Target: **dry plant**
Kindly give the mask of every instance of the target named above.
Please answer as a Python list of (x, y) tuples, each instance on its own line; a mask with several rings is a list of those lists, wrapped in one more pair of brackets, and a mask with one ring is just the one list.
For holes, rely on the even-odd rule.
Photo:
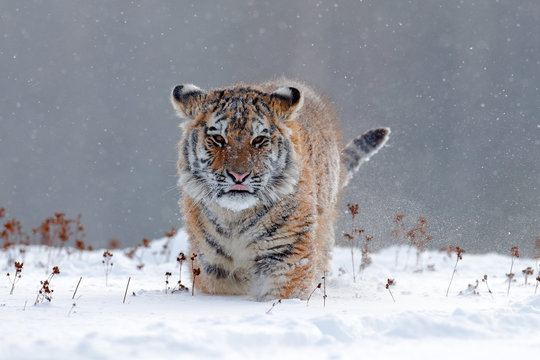
[(512, 271), (513, 270), (514, 260), (516, 258), (520, 258), (519, 249), (517, 246), (513, 246), (510, 250), (511, 254), (511, 265), (510, 272), (505, 275), (508, 277), (508, 282), (507, 297), (509, 294), (511, 283), (515, 275)]
[(166, 272), (165, 275), (166, 279), (165, 280), (165, 292), (167, 295), (167, 293), (169, 286), (169, 277), (173, 274), (170, 272)]
[(397, 267), (398, 262), (400, 247), (401, 246), (403, 237), (406, 233), (405, 225), (402, 219), (406, 216), (403, 214), (397, 214), (393, 220), (394, 228), (391, 232), (390, 235), (395, 238), (395, 243), (397, 247), (396, 251), (395, 260), (395, 264)]
[(82, 280), (82, 276), (81, 276), (77, 284), (73, 294), (72, 299), (74, 299), (77, 292), (80, 284)]
[(67, 315), (69, 317), (75, 308), (76, 306), (76, 302), (73, 302), (71, 307)]
[(266, 311), (266, 314), (269, 314), (272, 310), (277, 304), (281, 304), (282, 303), (282, 299), (277, 300), (279, 301), (274, 302), (270, 308)]
[(522, 270), (523, 275), (524, 273), (525, 281), (525, 285), (527, 285), (528, 281), (528, 276), (532, 276), (534, 273), (534, 269), (531, 267), (527, 267), (527, 268)]
[(326, 272), (324, 272), (323, 275), (322, 279), (323, 281), (323, 307), (325, 307), (326, 303), (327, 296), (326, 287)]
[(367, 267), (372, 264), (371, 251), (370, 244), (374, 237), (365, 235), (365, 241), (361, 249), (361, 258), (360, 271), (362, 274), (366, 267)]
[(477, 280), (476, 279), (474, 284), (468, 284), (468, 286), (466, 290), (462, 291), (459, 292), (459, 295), (480, 295), (478, 289), (479, 285), (479, 281)]
[[(1, 249), (5, 253), (7, 258), (6, 269), (9, 268), (10, 264), (17, 260), (17, 252), (20, 256), (21, 262), (24, 262), (26, 252), (26, 248), (30, 243), (30, 238), (22, 229), (21, 222), (13, 218), (5, 222), (0, 232), (0, 240), (2, 240)], [(4, 218), (6, 216), (6, 212), (4, 208), (0, 208), (0, 218)]]
[(453, 246), (452, 244), (451, 248), (453, 248), (456, 253), (456, 262), (453, 271), (448, 288), (447, 287), (446, 297), (448, 297), (449, 290), (451, 286), (454, 276), (457, 270), (457, 267), (459, 260), (462, 260), (462, 254), (466, 252), (466, 251), (458, 246)]
[(120, 240), (115, 238), (110, 238), (108, 242), (108, 249), (113, 250), (119, 249), (120, 247)]
[(167, 239), (162, 248), (161, 253), (165, 257), (165, 261), (168, 262), (170, 258), (171, 253), (170, 244), (171, 240), (176, 236), (177, 230), (173, 227), (172, 227), (170, 232), (166, 232), (165, 235)]
[(12, 284), (10, 292), (10, 295), (12, 295), (16, 284), (22, 276), (23, 262), (20, 263), (16, 261), (14, 262), (15, 272), (12, 278), (9, 272), (8, 274), (7, 272), (7, 276), (11, 284)]
[(485, 283), (489, 293), (490, 293), (490, 294), (493, 300), (493, 294), (488, 284), (488, 276), (486, 275), (484, 275), (482, 279), (482, 283), (483, 282)]
[(537, 237), (535, 241), (535, 253), (534, 257), (536, 261), (536, 264), (537, 274), (540, 274), (540, 270), (539, 263), (538, 264), (540, 257), (540, 237)]
[[(123, 304), (125, 304), (126, 297), (128, 290), (131, 278), (130, 276), (128, 279), (128, 281), (126, 286), (125, 293), (123, 299)], [(133, 296), (135, 296), (135, 292), (133, 292)]]
[(52, 294), (55, 290), (50, 289), (50, 285), (53, 277), (54, 277), (54, 275), (60, 274), (60, 272), (58, 266), (54, 266), (51, 273), (47, 279), (43, 281), (40, 281), (41, 285), (41, 287), (38, 291), (38, 292), (34, 305), (41, 303), (45, 300), (49, 301), (49, 303), (52, 299)]
[(433, 237), (427, 234), (427, 230), (428, 226), (426, 217), (420, 216), (416, 225), (412, 229), (407, 232), (405, 236), (409, 239), (410, 243), (410, 247), (416, 248), (417, 254), (416, 264), (418, 267), (420, 260), (421, 254), (425, 251), (425, 247), (427, 243), (433, 239)]
[(452, 255), (455, 251), (455, 246), (453, 245), (449, 245), (445, 247), (439, 249), (439, 252), (443, 252), (446, 253), (447, 257), (452, 258)]
[(85, 241), (79, 240), (77, 239), (75, 242), (75, 249), (79, 250), (79, 259), (82, 259), (82, 255), (85, 250), (87, 250), (87, 248), (84, 242)]
[(184, 252), (180, 252), (177, 257), (177, 262), (179, 265), (179, 278), (176, 286), (172, 289), (171, 293), (173, 293), (176, 291), (188, 291), (188, 288), (181, 283), (181, 279), (182, 267), (183, 263), (186, 259)]
[(538, 287), (538, 286), (540, 283), (540, 276), (537, 276), (536, 279), (535, 294), (536, 295)]
[(189, 291), (189, 288), (185, 286), (179, 282), (175, 285), (175, 287), (171, 290), (171, 294), (172, 294), (179, 291), (180, 292), (184, 291), (187, 292)]
[(322, 284), (323, 283), (318, 283), (318, 284), (313, 290), (308, 297), (306, 302), (306, 306), (310, 305), (309, 304), (309, 302), (312, 296), (316, 290), (321, 288)]
[[(35, 240), (39, 239), (38, 244), (45, 246), (48, 250), (48, 258), (46, 266), (46, 272), (52, 263), (56, 262), (61, 254), (66, 244), (73, 238), (75, 247), (79, 249), (84, 248), (84, 243), (82, 239), (85, 237), (85, 230), (81, 223), (81, 213), (74, 219), (67, 219), (64, 213), (56, 212), (55, 215), (44, 220), (40, 226), (32, 230), (33, 236)], [(65, 252), (69, 255), (69, 252)]]
[(391, 296), (393, 301), (395, 302), (395, 299), (392, 293), (390, 288), (391, 286), (395, 286), (396, 284), (394, 279), (387, 279), (387, 283), (386, 283), (385, 287), (389, 292)]
[(150, 240), (146, 238), (143, 238), (141, 243), (136, 244), (135, 247), (126, 250), (124, 253), (128, 258), (132, 259), (136, 259), (138, 262), (137, 266), (136, 264), (137, 269), (141, 270), (143, 269), (145, 265), (143, 261), (143, 250), (150, 247)]
[(352, 270), (353, 278), (353, 282), (356, 282), (356, 275), (354, 257), (354, 249), (356, 246), (356, 234), (360, 234), (364, 232), (364, 229), (359, 229), (355, 227), (355, 218), (359, 213), (359, 204), (349, 204), (347, 205), (352, 218), (351, 221), (351, 233), (344, 233), (344, 236), (349, 240), (351, 253)]
[(323, 306), (325, 307), (327, 295), (326, 292), (326, 272), (324, 272), (322, 278), (321, 276), (322, 282), (318, 283), (317, 285), (310, 294), (307, 299), (306, 306), (310, 305), (309, 304), (309, 302), (312, 296), (317, 289), (321, 289), (322, 286), (323, 290)]
[(106, 280), (106, 286), (108, 286), (108, 278), (109, 274), (112, 270), (114, 263), (112, 263), (112, 260), (113, 254), (107, 250), (102, 254), (103, 258), (102, 263), (104, 267), (104, 269)]
[(194, 265), (195, 257), (196, 259), (197, 255), (196, 253), (193, 253), (192, 257), (189, 259), (191, 259), (192, 275), (192, 296), (194, 296), (194, 290), (196, 281), (196, 277), (200, 275), (200, 268), (195, 268)]
[(182, 283), (181, 282), (182, 266), (184, 261), (186, 260), (185, 254), (182, 252), (180, 252), (177, 257), (177, 262), (179, 265), (179, 278), (178, 283)]

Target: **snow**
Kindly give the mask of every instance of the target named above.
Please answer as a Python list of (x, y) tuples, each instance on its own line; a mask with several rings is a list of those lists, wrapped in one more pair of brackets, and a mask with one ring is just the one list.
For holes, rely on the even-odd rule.
[[(150, 248), (139, 249), (136, 259), (129, 259), (122, 250), (113, 250), (113, 265), (106, 288), (102, 256), (104, 250), (81, 253), (77, 251), (70, 255), (53, 253), (61, 272), (51, 280), (52, 301), (33, 306), (40, 283), (48, 276), (39, 264), (47, 261), (48, 252), (40, 247), (28, 248), (21, 278), (10, 297), (11, 284), (6, 276), (0, 283), (0, 323), (3, 330), (0, 342), (1, 358), (34, 359), (55, 358), (59, 359), (220, 358), (355, 358), (378, 359), (405, 358), (470, 359), (475, 358), (504, 359), (537, 354), (540, 347), (540, 292), (535, 296), (535, 274), (525, 286), (521, 270), (529, 266), (536, 270), (536, 260), (521, 258), (514, 262), (515, 277), (508, 297), (506, 276), (511, 264), (511, 257), (494, 254), (476, 255), (463, 254), (447, 298), (445, 294), (456, 259), (440, 252), (427, 252), (422, 255), (420, 268), (415, 265), (416, 258), (412, 252), (406, 265), (407, 248), (388, 248), (372, 255), (373, 261), (353, 284), (350, 272), (350, 249), (335, 248), (331, 272), (326, 283), (328, 297), (324, 308), (322, 289), (317, 289), (309, 303), (295, 299), (260, 303), (244, 297), (214, 296), (185, 292), (165, 293), (165, 272), (171, 272), (170, 285), (174, 286), (178, 278), (176, 254), (187, 249), (187, 235), (182, 231), (169, 243), (170, 255), (160, 253), (166, 238), (152, 242)], [(183, 265), (182, 281), (191, 288), (189, 258)], [(395, 298), (395, 303), (385, 287), (388, 278), (395, 279), (396, 285), (390, 288)], [(131, 277), (126, 303), (122, 303), (128, 277)], [(486, 273), (493, 298), (481, 279)], [(81, 275), (82, 279), (74, 301), (72, 296)], [(478, 288), (467, 291), (469, 284), (474, 284), (479, 279)], [(141, 260), (146, 265), (140, 270), (136, 268)], [(0, 260), (5, 263), (6, 253)]]

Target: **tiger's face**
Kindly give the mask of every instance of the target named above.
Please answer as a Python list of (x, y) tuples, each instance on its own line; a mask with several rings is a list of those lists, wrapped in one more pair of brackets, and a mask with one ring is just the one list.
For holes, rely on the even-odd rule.
[(255, 89), (240, 86), (207, 93), (192, 85), (179, 85), (174, 88), (172, 95), (172, 102), (180, 116), (189, 119), (183, 124), (184, 132), (179, 144), (179, 159), (178, 163), (179, 185), (195, 202), (206, 203), (216, 203), (222, 207), (235, 211), (241, 211), (259, 205), (270, 205), (294, 191), (299, 179), (299, 168), (291, 128), (296, 112), (302, 105), (302, 96), (296, 88), (281, 88), (269, 93)]

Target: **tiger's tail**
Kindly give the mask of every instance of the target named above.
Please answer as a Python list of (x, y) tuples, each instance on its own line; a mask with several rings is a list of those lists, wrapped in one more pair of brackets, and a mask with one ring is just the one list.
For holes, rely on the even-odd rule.
[(388, 140), (390, 132), (390, 128), (376, 128), (368, 131), (354, 139), (348, 144), (344, 148), (341, 155), (341, 160), (346, 172), (346, 177), (343, 186), (344, 188), (353, 176), (364, 162), (366, 162), (384, 146)]

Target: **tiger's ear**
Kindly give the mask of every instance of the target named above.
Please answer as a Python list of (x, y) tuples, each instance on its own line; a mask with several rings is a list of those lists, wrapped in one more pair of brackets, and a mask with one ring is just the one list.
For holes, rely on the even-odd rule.
[(172, 91), (171, 98), (172, 105), (176, 110), (179, 117), (191, 119), (195, 119), (202, 110), (206, 97), (206, 93), (198, 87), (192, 84), (188, 84), (184, 85), (176, 85)]
[(283, 87), (279, 88), (270, 94), (270, 108), (277, 116), (283, 120), (290, 120), (294, 118), (294, 114), (302, 107), (303, 103), (303, 97), (301, 93), (297, 88), (291, 87)]

